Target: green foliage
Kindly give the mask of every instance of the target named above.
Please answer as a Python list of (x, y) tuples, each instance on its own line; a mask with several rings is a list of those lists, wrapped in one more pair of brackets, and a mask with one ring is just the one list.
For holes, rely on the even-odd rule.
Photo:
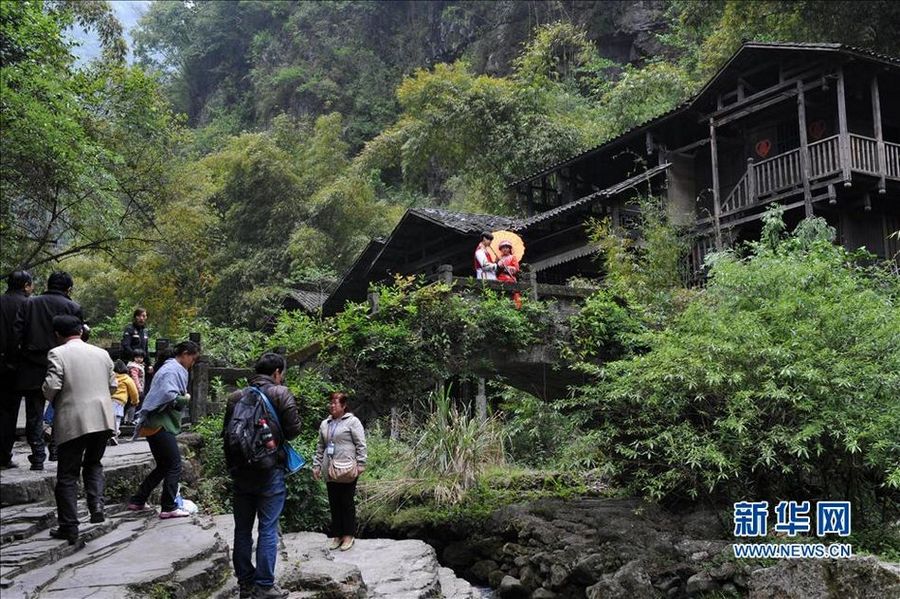
[(684, 69), (663, 60), (655, 60), (639, 68), (628, 65), (618, 79), (611, 84), (601, 80), (596, 86), (595, 93), (601, 97), (601, 113), (607, 121), (610, 133), (618, 134), (671, 110), (689, 98), (695, 87)]
[(677, 0), (669, 6), (670, 31), (663, 36), (664, 41), (681, 52), (683, 64), (701, 81), (714, 73), (740, 45), (744, 40), (788, 42), (838, 42), (894, 54), (900, 49), (900, 41), (895, 34), (900, 24), (900, 9), (895, 2), (887, 0), (871, 0), (863, 2), (840, 0), (801, 0), (797, 1), (775, 0), (752, 1), (744, 0)]
[(376, 287), (379, 294), (379, 311), (371, 316), (366, 304), (352, 304), (326, 323), (326, 341), (322, 359), (329, 367), (334, 380), (343, 381), (377, 413), (383, 413), (388, 406), (413, 404), (421, 398), (422, 389), (455, 376), (467, 377), (484, 367), (498, 339), (503, 339), (504, 351), (515, 352), (526, 349), (537, 339), (548, 332), (549, 316), (544, 304), (524, 300), (522, 310), (516, 310), (509, 298), (489, 291), (473, 290), (470, 295), (459, 294), (443, 283), (424, 286), (415, 279), (398, 277), (394, 285)]
[(625, 300), (617, 297), (608, 289), (601, 289), (588, 298), (577, 314), (570, 318), (570, 338), (564, 348), (565, 355), (584, 361), (599, 359), (609, 361), (624, 357), (640, 346), (639, 337), (646, 329), (636, 309)]
[(651, 322), (658, 322), (667, 313), (676, 312), (692, 293), (683, 288), (686, 279), (685, 258), (692, 242), (688, 228), (676, 226), (669, 220), (661, 200), (657, 198), (644, 198), (640, 200), (641, 220), (639, 226), (641, 244), (637, 247), (630, 236), (621, 231), (612, 228), (608, 219), (591, 223), (590, 239), (600, 248), (606, 276), (604, 283), (623, 306), (629, 304), (646, 311), (645, 317)]
[(604, 378), (582, 389), (577, 398), (597, 431), (600, 444), (621, 480), (655, 498), (722, 493), (730, 497), (845, 497), (859, 506), (879, 504), (890, 511), (897, 510), (897, 490), (900, 485), (900, 439), (897, 435), (900, 352), (896, 331), (900, 329), (900, 284), (877, 269), (860, 267), (856, 256), (811, 233), (824, 227), (809, 221), (773, 248), (761, 242), (745, 260), (724, 256), (713, 265), (705, 294), (692, 302), (663, 329), (648, 335), (649, 352), (605, 365)]
[(272, 349), (271, 343), (267, 336), (261, 332), (234, 327), (213, 325), (208, 319), (199, 318), (192, 321), (189, 326), (190, 330), (184, 330), (179, 337), (187, 338), (189, 332), (198, 332), (200, 336), (203, 354), (214, 361), (228, 366), (241, 367), (245, 368), (253, 366), (257, 360), (263, 353)]
[(572, 442), (576, 434), (574, 421), (562, 413), (558, 406), (509, 387), (503, 387), (500, 406), (502, 413), (504, 431), (508, 438), (508, 455), (514, 463), (532, 467), (544, 467), (554, 465), (561, 451)]

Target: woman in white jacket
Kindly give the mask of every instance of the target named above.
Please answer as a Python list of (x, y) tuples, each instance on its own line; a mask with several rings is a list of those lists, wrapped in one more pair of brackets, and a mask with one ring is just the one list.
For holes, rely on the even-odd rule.
[(329, 549), (349, 550), (353, 546), (356, 529), (355, 493), (358, 476), (365, 470), (367, 457), (365, 433), (362, 424), (357, 417), (347, 410), (347, 397), (345, 393), (335, 392), (329, 396), (329, 417), (321, 422), (317, 447), (313, 462), (313, 476), (318, 481), (324, 472), (332, 521), (331, 526), (332, 540)]

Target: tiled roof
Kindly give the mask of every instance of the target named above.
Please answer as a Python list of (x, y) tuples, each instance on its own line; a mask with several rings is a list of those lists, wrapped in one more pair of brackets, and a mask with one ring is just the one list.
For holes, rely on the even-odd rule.
[(411, 213), (446, 227), (451, 228), (466, 234), (475, 234), (485, 231), (491, 231), (514, 228), (519, 222), (518, 218), (485, 214), (478, 214), (454, 212), (436, 208), (415, 208), (410, 210)]
[(565, 165), (579, 160), (587, 155), (618, 142), (664, 120), (689, 109), (734, 61), (746, 50), (804, 50), (828, 52), (838, 52), (870, 59), (874, 59), (900, 66), (900, 58), (879, 53), (868, 49), (836, 43), (788, 42), (744, 42), (742, 45), (704, 86), (688, 100), (664, 113), (631, 128), (613, 138), (609, 139), (569, 157), (551, 164), (539, 170), (508, 184), (508, 187), (514, 187), (529, 180), (549, 173)]
[(318, 310), (329, 296), (329, 291), (317, 291), (298, 289), (290, 289), (287, 293), (288, 299), (294, 301), (307, 311), (314, 311)]
[(664, 171), (671, 165), (667, 163), (652, 168), (603, 190), (594, 193), (547, 211), (539, 213), (521, 222), (517, 228), (520, 229), (525, 229), (533, 224), (553, 218), (560, 214), (589, 203), (601, 198), (610, 197), (643, 182)]

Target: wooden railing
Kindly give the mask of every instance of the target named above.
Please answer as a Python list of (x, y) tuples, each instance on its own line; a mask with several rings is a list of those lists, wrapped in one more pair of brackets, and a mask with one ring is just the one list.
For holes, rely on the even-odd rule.
[[(748, 170), (727, 195), (722, 204), (721, 215), (728, 215), (764, 200), (768, 197), (802, 184), (800, 154), (799, 148), (756, 163), (748, 159)], [(841, 173), (840, 135), (834, 135), (808, 145), (811, 182)], [(871, 174), (879, 175), (878, 146), (876, 140), (851, 133), (851, 169)], [(900, 144), (885, 142), (886, 177), (900, 178)]]
[(854, 134), (850, 134), (851, 162), (851, 167), (856, 170), (871, 174), (878, 175), (878, 146), (876, 140), (858, 135)]
[(756, 176), (756, 192), (760, 197), (797, 184), (800, 180), (800, 149), (795, 149), (755, 164), (754, 169)]
[(809, 151), (811, 178), (815, 179), (835, 173), (840, 172), (841, 168), (839, 145), (839, 135), (835, 135), (813, 143), (808, 146)]
[(727, 214), (738, 210), (748, 205), (753, 202), (749, 188), (749, 182), (752, 171), (748, 170), (731, 191), (722, 204), (722, 213)]
[(886, 175), (889, 177), (900, 178), (900, 144), (895, 143), (885, 142), (886, 167)]

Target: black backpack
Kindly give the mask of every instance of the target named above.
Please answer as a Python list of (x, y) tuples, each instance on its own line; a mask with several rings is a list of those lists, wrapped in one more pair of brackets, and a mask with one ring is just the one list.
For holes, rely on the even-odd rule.
[[(280, 433), (273, 424), (273, 419), (267, 408), (262, 392), (253, 386), (245, 389), (242, 396), (234, 407), (232, 415), (223, 432), (224, 442), (224, 450), (229, 459), (230, 470), (264, 470), (276, 467)], [(266, 445), (269, 440), (275, 441)]]

